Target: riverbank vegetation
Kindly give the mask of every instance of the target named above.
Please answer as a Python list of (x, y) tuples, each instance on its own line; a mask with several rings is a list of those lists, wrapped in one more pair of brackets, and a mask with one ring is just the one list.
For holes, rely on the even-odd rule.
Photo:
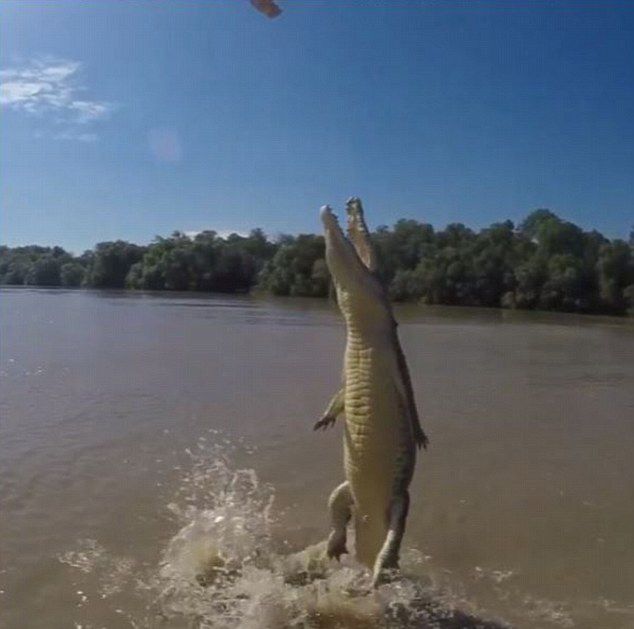
[[(627, 241), (606, 238), (597, 231), (585, 231), (548, 210), (539, 209), (516, 226), (509, 220), (475, 232), (462, 224), (452, 224), (441, 230), (414, 220), (400, 220), (391, 228), (380, 226), (372, 235), (380, 258), (380, 273), (394, 300), (442, 304), (620, 314), (634, 311), (634, 231)], [(176, 231), (169, 238), (158, 237), (147, 247), (123, 241), (102, 242), (77, 257), (58, 247), (0, 247), (0, 285), (23, 285), (223, 292), (265, 291), (276, 295), (325, 297), (330, 293), (330, 278), (324, 259), (324, 239), (318, 235), (282, 236), (271, 242), (259, 228), (244, 236), (233, 234), (223, 239), (215, 231), (203, 231), (192, 237)]]

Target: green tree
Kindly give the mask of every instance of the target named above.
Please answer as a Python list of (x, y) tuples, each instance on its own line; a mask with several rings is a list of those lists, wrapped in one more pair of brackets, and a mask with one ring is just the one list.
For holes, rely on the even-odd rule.
[(275, 245), (269, 243), (261, 230), (254, 230), (246, 237), (233, 233), (225, 239), (221, 238), (213, 231), (202, 231), (192, 238), (180, 232), (174, 232), (170, 238), (156, 237), (155, 241), (149, 246), (141, 261), (131, 267), (126, 279), (127, 287), (134, 288), (160, 290), (189, 290), (227, 292), (244, 292), (250, 290), (256, 282), (258, 273), (275, 250)]
[(560, 218), (549, 209), (541, 208), (535, 210), (528, 215), (520, 225), (519, 230), (523, 235), (532, 240), (537, 240), (544, 225), (551, 222), (560, 222)]
[(85, 283), (89, 286), (98, 288), (102, 287), (123, 288), (128, 274), (132, 265), (140, 261), (146, 248), (124, 241), (119, 240), (112, 242), (103, 242), (96, 245), (90, 265), (87, 270)]
[(547, 278), (542, 287), (539, 302), (540, 308), (551, 310), (576, 311), (582, 311), (587, 309), (587, 303), (583, 293), (583, 267), (581, 258), (568, 254), (553, 255), (548, 261), (547, 268)]
[(287, 238), (285, 244), (281, 245), (269, 263), (265, 266), (260, 278), (261, 285), (267, 290), (276, 295), (285, 296), (326, 296), (328, 292), (329, 277), (326, 265), (322, 263), (325, 253), (325, 245), (323, 236), (307, 235), (300, 235), (291, 240)]
[(67, 287), (78, 287), (82, 285), (85, 271), (83, 266), (78, 261), (71, 261), (73, 262), (68, 262), (62, 265), (60, 269), (60, 277), (61, 285)]
[(38, 259), (30, 266), (29, 270), (24, 279), (24, 283), (28, 285), (43, 286), (57, 286), (61, 285), (60, 272), (61, 265), (59, 259), (49, 254)]
[(624, 293), (625, 289), (634, 282), (634, 262), (630, 246), (622, 240), (616, 240), (601, 246), (597, 266), (599, 293), (603, 308), (610, 312), (623, 312), (627, 307), (627, 297)]
[(494, 224), (489, 228), (482, 231), (468, 248), (467, 255), (473, 271), (472, 275), (474, 284), (469, 292), (476, 303), (483, 306), (496, 307), (501, 305), (502, 296), (515, 288), (516, 283), (513, 271), (516, 261), (514, 225), (510, 220), (503, 223)]
[(394, 226), (393, 230), (383, 227), (379, 228), (372, 238), (377, 250), (380, 274), (385, 282), (389, 284), (398, 272), (404, 270), (413, 270), (424, 256), (429, 253), (430, 248), (433, 248), (434, 238), (433, 226), (413, 220), (400, 219)]
[(623, 293), (623, 297), (627, 308), (627, 312), (630, 314), (634, 314), (634, 283), (629, 285), (624, 289)]
[(5, 270), (2, 275), (1, 282), (2, 284), (11, 285), (23, 285), (28, 274), (31, 265), (29, 261), (20, 259), (16, 260), (13, 260), (8, 263)]

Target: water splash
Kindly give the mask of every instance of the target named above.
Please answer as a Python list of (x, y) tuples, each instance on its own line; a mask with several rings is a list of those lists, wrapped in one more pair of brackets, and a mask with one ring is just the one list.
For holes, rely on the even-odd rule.
[[(498, 628), (505, 625), (485, 622), (457, 609), (466, 605), (461, 597), (429, 579), (425, 582), (407, 575), (420, 574), (425, 557), (415, 551), (404, 551), (402, 559), (402, 577), (373, 591), (369, 572), (347, 555), (340, 564), (326, 559), (324, 542), (289, 553), (274, 535), (274, 488), (260, 482), (254, 470), (232, 468), (229, 458), (230, 444), (208, 446), (202, 439), (194, 451), (187, 451), (190, 463), (168, 508), (175, 518), (178, 531), (162, 550), (160, 566), (144, 569), (131, 560), (112, 557), (95, 541), (86, 541), (77, 549), (60, 556), (60, 561), (99, 580), (100, 599), (111, 599), (119, 621), (125, 620), (132, 627), (189, 627), (223, 629), (339, 628), (360, 629), (380, 627), (419, 628)], [(125, 611), (116, 597), (124, 590), (144, 603), (134, 611)]]
[(66, 564), (82, 572), (87, 573), (93, 572), (107, 554), (107, 550), (95, 540), (88, 539), (80, 541), (77, 548), (66, 552), (59, 556), (58, 558), (61, 563)]

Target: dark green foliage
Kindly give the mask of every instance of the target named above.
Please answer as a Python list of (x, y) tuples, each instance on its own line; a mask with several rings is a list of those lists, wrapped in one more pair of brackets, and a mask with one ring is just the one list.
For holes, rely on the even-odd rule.
[(0, 266), (0, 271), (2, 283), (8, 285), (23, 285), (32, 263), (28, 260), (22, 258), (18, 256), (13, 257), (10, 253), (3, 256), (5, 258)]
[(601, 246), (596, 267), (597, 271), (600, 303), (609, 311), (623, 311), (627, 306), (627, 297), (624, 293), (625, 289), (634, 283), (634, 258), (632, 254), (632, 247), (622, 240), (615, 240)]
[[(547, 209), (534, 210), (517, 228), (509, 221), (494, 224), (477, 233), (461, 224), (452, 224), (437, 232), (431, 225), (412, 220), (399, 220), (392, 229), (380, 226), (372, 235), (379, 257), (379, 272), (393, 299), (419, 301), (425, 303), (623, 314), (634, 311), (634, 230), (628, 240), (609, 240), (596, 231), (586, 232)], [(192, 237), (176, 231), (168, 238), (158, 237), (146, 248), (122, 241), (103, 243), (75, 258), (59, 247), (0, 247), (0, 284), (25, 285), (110, 287), (155, 290), (184, 290), (230, 292), (246, 292), (256, 287), (276, 295), (322, 297), (330, 294), (330, 276), (324, 259), (325, 245), (322, 235), (281, 236), (273, 243), (258, 228), (245, 237), (235, 233), (223, 239), (213, 231), (203, 231)]]
[(44, 247), (32, 245), (28, 246), (11, 248), (4, 246), (0, 247), (0, 284), (13, 285), (26, 285), (59, 286), (61, 282), (60, 271), (63, 264), (72, 261), (72, 256), (60, 247)]
[(325, 249), (325, 244), (323, 236), (309, 235), (300, 235), (295, 238), (285, 237), (271, 260), (262, 271), (260, 278), (260, 285), (266, 290), (278, 296), (327, 296), (329, 284), (329, 273), (324, 261)]
[(379, 227), (373, 236), (377, 251), (380, 268), (380, 273), (384, 281), (389, 284), (396, 276), (398, 272), (413, 270), (422, 258), (429, 254), (435, 247), (435, 239), (434, 230), (431, 225), (420, 223), (414, 220), (401, 219), (395, 225), (391, 232), (386, 226)]
[(247, 238), (233, 233), (226, 239), (220, 238), (214, 231), (204, 231), (191, 238), (179, 232), (174, 232), (170, 238), (157, 237), (154, 243), (148, 247), (141, 261), (131, 267), (126, 279), (126, 284), (129, 288), (159, 290), (190, 290), (224, 292), (245, 292), (251, 289), (256, 282), (258, 274), (266, 262), (274, 253), (276, 246), (268, 241), (261, 230), (255, 229)]
[(560, 221), (559, 217), (549, 209), (535, 209), (519, 226), (519, 231), (529, 239), (537, 239), (541, 228), (545, 224), (552, 221)]
[(86, 270), (85, 285), (98, 288), (103, 287), (123, 288), (125, 284), (125, 279), (133, 264), (141, 260), (146, 248), (120, 240), (112, 242), (103, 242), (96, 245), (94, 253)]
[(28, 285), (45, 286), (59, 286), (61, 283), (60, 271), (61, 267), (60, 261), (51, 255), (44, 255), (38, 259), (31, 265), (23, 283)]
[(626, 287), (623, 292), (623, 297), (625, 301), (627, 308), (627, 312), (630, 314), (634, 314), (634, 283)]
[(67, 287), (77, 287), (81, 286), (84, 280), (85, 270), (81, 263), (75, 261), (69, 262), (62, 265), (60, 271), (60, 275), (61, 285)]

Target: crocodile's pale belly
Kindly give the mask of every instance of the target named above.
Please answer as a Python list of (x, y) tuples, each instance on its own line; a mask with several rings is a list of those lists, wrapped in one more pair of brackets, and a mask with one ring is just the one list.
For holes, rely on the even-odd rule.
[(345, 409), (344, 458), (346, 477), (349, 482), (355, 503), (355, 525), (357, 536), (357, 556), (364, 563), (371, 564), (382, 544), (387, 532), (387, 515), (390, 502), (395, 488), (408, 485), (413, 471), (415, 452), (409, 420), (405, 417), (395, 382), (394, 358), (390, 347), (358, 348), (349, 342), (346, 352), (345, 365)]

